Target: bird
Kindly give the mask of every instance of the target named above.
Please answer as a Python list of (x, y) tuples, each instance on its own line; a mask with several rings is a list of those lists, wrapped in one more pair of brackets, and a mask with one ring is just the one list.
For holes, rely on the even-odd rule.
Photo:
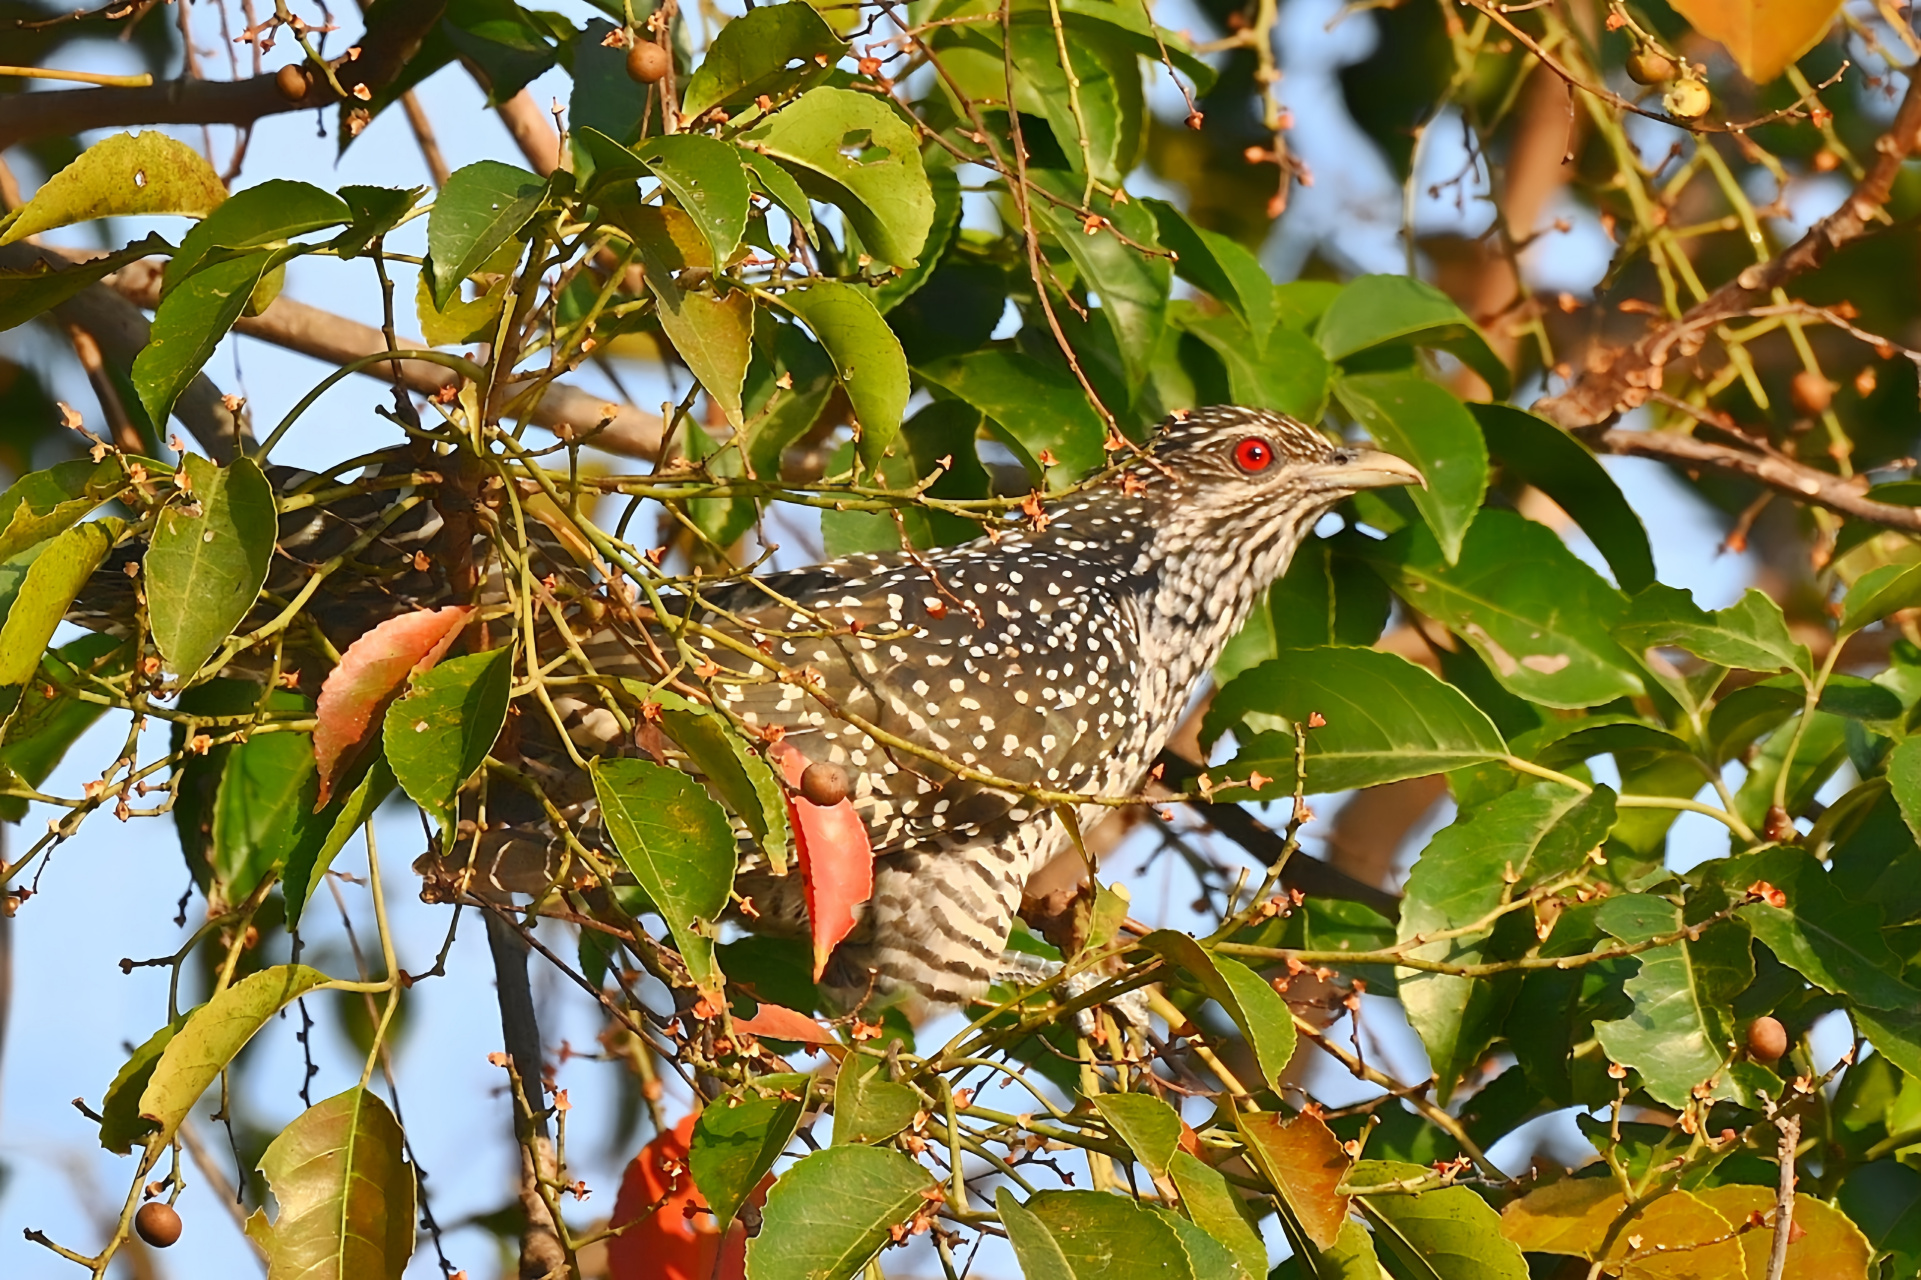
[[(573, 576), (574, 596), (553, 576), (553, 613), (568, 619), (570, 661), (597, 677), (658, 681), (669, 674), (753, 738), (841, 771), (874, 853), (874, 890), (821, 976), (821, 991), (840, 1009), (911, 995), (944, 1006), (975, 1000), (1010, 971), (1004, 953), (1027, 879), (1074, 839), (1060, 809), (1030, 792), (1113, 797), (1134, 795), (1225, 645), (1319, 520), (1361, 490), (1426, 483), (1416, 466), (1382, 450), (1341, 442), (1293, 416), (1224, 404), (1174, 413), (1094, 480), (1053, 498), (1037, 498), (974, 541), (847, 557), (801, 568), (722, 580), (645, 602), (551, 543), (544, 552)], [(650, 750), (588, 683), (551, 696), (551, 712), (518, 703), (497, 749), (539, 783), (540, 797), (493, 789), (485, 816), (416, 863), (430, 897), (474, 890), (531, 892), (552, 884), (566, 848), (554, 811), (582, 844), (605, 843), (584, 758)], [(381, 612), (446, 603), (447, 503), (420, 503), (394, 518), (392, 492), (306, 512), (296, 528), (282, 520), (281, 558), (297, 567), (334, 554), (379, 510), (388, 522), (361, 556), (383, 555), (391, 565), (372, 593), (347, 581), (312, 606), (338, 644)], [(806, 936), (806, 909), (797, 876), (777, 874), (743, 834), (734, 916), (758, 931)], [(1112, 810), (1091, 800), (1071, 808), (1083, 832)], [(502, 588), (481, 575), (468, 589), (481, 598)], [(663, 614), (699, 624), (674, 636)]]

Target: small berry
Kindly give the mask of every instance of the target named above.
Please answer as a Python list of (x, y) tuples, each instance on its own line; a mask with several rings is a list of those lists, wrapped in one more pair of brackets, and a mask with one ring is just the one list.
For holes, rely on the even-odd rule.
[(1646, 86), (1665, 84), (1673, 80), (1677, 73), (1676, 63), (1651, 47), (1642, 47), (1629, 56), (1626, 63), (1627, 74), (1634, 82)]
[(154, 1201), (141, 1206), (136, 1215), (134, 1224), (136, 1232), (145, 1243), (156, 1248), (168, 1248), (178, 1241), (182, 1232), (182, 1221), (176, 1210), (166, 1202)]
[(844, 768), (830, 763), (812, 763), (803, 771), (800, 781), (800, 790), (804, 798), (816, 805), (826, 807), (837, 805), (847, 798), (850, 789), (848, 774)]
[(626, 62), (626, 71), (630, 78), (639, 83), (652, 84), (659, 82), (667, 75), (671, 64), (668, 52), (658, 44), (651, 41), (640, 40), (635, 42), (628, 51)]
[(1759, 1061), (1767, 1063), (1777, 1062), (1788, 1050), (1788, 1037), (1783, 1024), (1774, 1017), (1765, 1015), (1754, 1020), (1749, 1026), (1747, 1032), (1747, 1045), (1750, 1056)]
[(302, 102), (307, 96), (311, 86), (310, 77), (305, 65), (297, 63), (290, 63), (281, 67), (275, 74), (275, 90), (286, 101), (292, 103)]
[(1677, 81), (1668, 91), (1664, 98), (1664, 104), (1669, 113), (1680, 119), (1694, 119), (1706, 114), (1711, 105), (1711, 96), (1706, 85), (1700, 80), (1690, 78)]
[(1805, 416), (1812, 417), (1824, 414), (1831, 404), (1834, 387), (1827, 379), (1815, 372), (1804, 369), (1795, 374), (1790, 383), (1790, 399), (1797, 412)]

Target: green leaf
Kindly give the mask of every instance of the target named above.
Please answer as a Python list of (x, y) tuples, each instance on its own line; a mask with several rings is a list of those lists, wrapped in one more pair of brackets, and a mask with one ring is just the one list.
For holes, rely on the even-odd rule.
[(1505, 399), (1510, 389), (1510, 373), (1475, 324), (1443, 291), (1407, 276), (1371, 275), (1356, 278), (1333, 300), (1322, 316), (1316, 337), (1329, 358), (1338, 361), (1388, 345), (1407, 345), (1442, 349), (1454, 354), (1487, 382), (1495, 400)]
[(1162, 956), (1169, 966), (1191, 979), (1230, 1016), (1247, 1040), (1254, 1053), (1264, 1087), (1274, 1088), (1295, 1051), (1296, 1035), (1292, 1015), (1284, 999), (1263, 978), (1236, 960), (1206, 951), (1191, 936), (1164, 928), (1147, 935), (1140, 945)]
[(1140, 90), (1139, 70), (1133, 57), (1121, 51), (1117, 68), (1111, 69), (1098, 37), (1066, 39), (1065, 46), (1051, 26), (1022, 22), (1012, 24), (1010, 47), (1016, 72), (1015, 101), (1018, 110), (1043, 117), (1074, 174), (1118, 187), (1136, 160)]
[(913, 130), (888, 104), (870, 95), (833, 87), (810, 90), (741, 137), (741, 143), (788, 166), (811, 197), (840, 207), (868, 251), (878, 260), (903, 269), (914, 265), (926, 242), (933, 216), (933, 200)]
[(187, 233), (166, 267), (164, 291), (169, 292), (206, 263), (210, 254), (219, 249), (251, 249), (278, 244), (308, 232), (350, 223), (354, 213), (340, 197), (305, 182), (273, 179), (234, 194)]
[(1642, 693), (1644, 687), (1608, 628), (1625, 614), (1627, 603), (1592, 569), (1580, 561), (1551, 530), (1512, 512), (1491, 508), (1479, 513), (1450, 566), (1427, 527), (1413, 526), (1366, 550), (1370, 560), (1412, 607), (1443, 622), (1477, 651), (1500, 684), (1522, 697), (1550, 707), (1582, 708)]
[(226, 757), (215, 796), (209, 857), (217, 887), (214, 891), (230, 904), (242, 902), (265, 877), (279, 871), (303, 844), (321, 840), (330, 822), (313, 813), (319, 783), (310, 733), (257, 733), (233, 747)]
[(1808, 852), (1791, 846), (1779, 846), (1732, 858), (1714, 866), (1715, 878), (1730, 897), (1739, 897), (1750, 884), (1764, 880), (1787, 895), (1784, 908), (1756, 902), (1740, 908), (1738, 915), (1781, 961), (1822, 989), (1874, 1009), (1903, 1010), (1921, 1007), (1921, 993), (1901, 980), (1902, 965), (1881, 932), (1881, 913), (1877, 905), (1851, 903), (1832, 885), (1826, 868)]
[[(496, 106), (514, 97), (532, 81), (554, 66), (558, 55), (551, 40), (556, 33), (540, 21), (544, 11), (526, 9), (511, 0), (453, 0), (439, 29), (456, 54), (477, 71), (476, 79), (487, 92), (487, 106)], [(573, 36), (570, 23), (566, 35)]]
[(63, 269), (57, 269), (45, 259), (37, 259), (25, 269), (0, 269), (0, 332), (13, 328), (49, 311), (78, 294), (88, 286), (132, 262), (171, 249), (165, 240), (152, 233), (118, 251)]
[(109, 454), (97, 462), (80, 459), (59, 463), (48, 469), (24, 474), (0, 496), (0, 561), (11, 560), (22, 551), (73, 526), (102, 503), (122, 493), (128, 484), (126, 465), (119, 455)]
[(256, 462), (242, 457), (224, 469), (205, 459), (191, 455), (183, 460), (183, 473), (191, 486), (184, 498), (167, 506), (160, 514), (144, 564), (154, 642), (174, 673), (191, 678), (250, 611), (263, 586), (274, 551), (278, 525), (273, 488)]
[(731, 426), (743, 427), (742, 391), (752, 354), (752, 336), (755, 309), (751, 295), (737, 288), (721, 298), (706, 292), (684, 291), (671, 279), (650, 269), (646, 279), (656, 299), (656, 317), (671, 343)]
[(1396, 371), (1337, 377), (1334, 387), (1336, 398), (1380, 446), (1418, 466), (1427, 479), (1427, 487), (1408, 490), (1408, 496), (1429, 526), (1449, 563), (1459, 557), (1462, 542), (1479, 509), (1487, 487), (1487, 452), (1478, 424), (1454, 394), (1417, 373)]
[[(1409, 1194), (1382, 1194), (1357, 1197), (1357, 1202), (1375, 1230), (1375, 1248), (1389, 1253), (1400, 1263), (1405, 1275), (1421, 1280), (1528, 1280), (1529, 1271), (1520, 1249), (1501, 1235), (1499, 1215), (1478, 1195), (1467, 1187), (1453, 1186)], [(1429, 1167), (1398, 1162), (1366, 1160), (1358, 1163), (1348, 1177), (1351, 1186), (1380, 1186), (1430, 1175)]]
[(796, 1074), (767, 1075), (706, 1105), (695, 1119), (687, 1162), (699, 1191), (713, 1211), (715, 1223), (724, 1230), (792, 1139), (805, 1106), (809, 1077)]
[(426, 191), (425, 187), (395, 188), (351, 184), (339, 187), (339, 195), (349, 208), (351, 217), (349, 226), (330, 243), (341, 258), (350, 259), (363, 253), (373, 238), (392, 230), (408, 217)]
[(445, 836), (452, 835), (457, 792), (482, 765), (504, 726), (511, 691), (514, 650), (508, 647), (446, 660), (413, 677), (407, 692), (388, 709), (383, 726), (384, 754), (400, 787), (415, 803), (438, 820)]
[[(748, 172), (751, 183), (770, 199), (780, 206), (799, 227), (809, 241), (819, 244), (819, 234), (814, 221), (811, 203), (797, 181), (773, 159), (741, 147), (738, 153)], [(881, 310), (888, 310), (890, 303), (876, 302)], [(884, 286), (881, 295), (885, 299), (888, 286)], [(752, 12), (768, 12), (767, 7)]]
[(1179, 255), (1173, 269), (1181, 278), (1202, 289), (1235, 312), (1259, 344), (1272, 332), (1277, 318), (1273, 282), (1254, 254), (1232, 238), (1196, 225), (1174, 205), (1159, 199), (1140, 201), (1155, 217), (1159, 243)]
[(736, 862), (735, 842), (726, 813), (693, 780), (676, 770), (630, 758), (601, 758), (590, 762), (590, 771), (606, 827), (623, 859), (669, 925), (696, 982), (704, 988), (719, 984), (712, 956), (712, 924), (728, 901)]
[(205, 158), (193, 146), (157, 131), (115, 134), (90, 147), (75, 160), (46, 181), (11, 221), (0, 221), (0, 247), (60, 227), (97, 218), (171, 214), (201, 217), (215, 209), (227, 198), (224, 186)]
[(834, 1097), (833, 1141), (835, 1145), (884, 1143), (911, 1125), (921, 1106), (920, 1095), (911, 1086), (890, 1080), (886, 1063), (851, 1054), (845, 1057), (835, 1082)]
[(761, 1233), (748, 1243), (746, 1269), (747, 1280), (843, 1280), (859, 1270), (889, 1239), (889, 1229), (902, 1223), (927, 1202), (922, 1193), (933, 1185), (927, 1173), (911, 1159), (895, 1151), (869, 1146), (835, 1146), (808, 1155), (791, 1166), (776, 1182), (767, 1196)]
[[(1695, 1087), (1711, 1083), (1713, 1098), (1735, 1098), (1736, 1092), (1724, 1065), (1731, 1051), (1732, 1019), (1729, 1006), (1754, 976), (1748, 930), (1731, 920), (1705, 929), (1698, 941), (1684, 940), (1639, 953), (1639, 970), (1623, 988), (1633, 1007), (1625, 1018), (1595, 1023), (1596, 1036), (1611, 1060), (1639, 1071), (1644, 1089), (1656, 1100), (1675, 1108), (1687, 1104)], [(1625, 894), (1605, 899), (1595, 918), (1602, 929), (1615, 938), (1631, 945), (1677, 931), (1688, 922), (1680, 906), (1647, 894)]]
[[(932, 478), (925, 495), (953, 501), (988, 497), (989, 483), (974, 446), (984, 416), (968, 404), (955, 400), (937, 400), (910, 417), (874, 474), (874, 483), (890, 489), (905, 489)], [(921, 549), (962, 543), (981, 536), (981, 524), (964, 516), (931, 507), (911, 506), (890, 511), (821, 511), (822, 539), (829, 559), (865, 552), (886, 553), (900, 550), (903, 528), (911, 545)], [(828, 464), (828, 474), (843, 474), (854, 464), (851, 442), (836, 449)]]
[[(46, 653), (33, 679), (31, 696), (23, 688), (19, 707), (0, 733), (0, 779), (11, 775), (31, 787), (39, 787), (74, 744), (108, 709), (101, 704), (57, 691), (57, 687), (75, 687), (87, 677), (121, 678), (127, 672), (130, 650), (125, 641), (109, 634), (92, 634)], [(23, 796), (0, 797), (0, 821), (21, 821), (28, 805)], [(0, 614), (8, 602), (0, 601)]]
[[(1248, 1220), (1240, 1193), (1228, 1183), (1224, 1175), (1185, 1151), (1175, 1151), (1169, 1163), (1169, 1175), (1179, 1194), (1182, 1207), (1192, 1222), (1229, 1249), (1247, 1280), (1261, 1280), (1265, 1268), (1267, 1252), (1259, 1234)], [(1366, 1280), (1379, 1280), (1375, 1275)]]
[(1876, 1250), (1893, 1256), (1892, 1275), (1921, 1274), (1921, 1172), (1896, 1160), (1884, 1159), (1854, 1166), (1843, 1177), (1838, 1196), (1838, 1208), (1859, 1227)]
[(1921, 842), (1921, 737), (1907, 738), (1895, 747), (1887, 761), (1887, 777), (1894, 797), (1909, 831)]
[(128, 1155), (133, 1147), (144, 1143), (156, 1126), (139, 1115), (139, 1102), (162, 1053), (185, 1019), (178, 1018), (158, 1030), (132, 1052), (107, 1089), (100, 1108), (100, 1145), (110, 1153)]
[(1857, 580), (1844, 596), (1837, 635), (1846, 636), (1897, 611), (1910, 608), (1921, 602), (1921, 565), (1889, 564), (1875, 568)]
[(31, 563), (0, 630), (0, 716), (11, 711), (18, 691), (39, 669), (42, 655), (77, 594), (113, 545), (123, 526), (120, 520), (108, 518), (65, 530)]
[(329, 980), (326, 974), (296, 963), (263, 969), (242, 978), (193, 1011), (165, 1048), (140, 1099), (139, 1115), (158, 1126), (148, 1141), (150, 1150), (166, 1145), (202, 1094), (254, 1035), (284, 1007)]
[(715, 270), (722, 269), (732, 258), (746, 227), (751, 191), (739, 151), (731, 144), (698, 134), (684, 133), (655, 137), (638, 144), (633, 150), (697, 225), (707, 243)]
[(270, 1225), (263, 1208), (250, 1216), (244, 1232), (266, 1256), (270, 1277), (295, 1276), (316, 1280), (399, 1280), (415, 1245), (416, 1171), (405, 1162), (405, 1135), (388, 1107), (370, 1090), (358, 1086), (311, 1107), (285, 1128), (268, 1146), (259, 1163), (278, 1204), (278, 1215)]
[(1264, 408), (1311, 422), (1319, 421), (1325, 411), (1333, 368), (1308, 337), (1290, 329), (1276, 329), (1269, 334), (1264, 349), (1240, 318), (1227, 312), (1204, 316), (1189, 304), (1176, 303), (1170, 316), (1180, 329), (1201, 339), (1220, 359), (1227, 374), (1230, 394), (1236, 404)]
[(1123, 1141), (1156, 1180), (1166, 1179), (1181, 1137), (1182, 1119), (1166, 1102), (1147, 1094), (1111, 1093), (1092, 1096), (1090, 1101), (1111, 1130)]
[(1736, 604), (1712, 613), (1700, 609), (1686, 591), (1656, 583), (1634, 597), (1622, 622), (1612, 628), (1616, 640), (1634, 656), (1659, 647), (1677, 648), (1718, 666), (1758, 671), (1792, 670), (1806, 679), (1812, 679), (1812, 666), (1807, 647), (1792, 638), (1778, 604), (1757, 589), (1750, 588)]
[(858, 453), (867, 469), (875, 467), (899, 431), (910, 392), (909, 371), (898, 340), (874, 306), (868, 292), (857, 286), (825, 280), (775, 294), (775, 301), (805, 324), (829, 355), (854, 411)]
[(1480, 426), (1490, 454), (1500, 463), (1506, 474), (1543, 492), (1572, 517), (1607, 561), (1621, 590), (1633, 595), (1655, 581), (1655, 567), (1647, 534), (1637, 514), (1598, 459), (1580, 442), (1537, 415), (1506, 405), (1473, 403), (1468, 407)]
[(1312, 1270), (1305, 1268), (1302, 1254), (1298, 1252), (1270, 1273), (1269, 1280), (1380, 1280), (1393, 1274), (1385, 1269), (1378, 1258), (1373, 1237), (1360, 1223), (1351, 1220), (1342, 1224), (1338, 1239), (1332, 1248), (1318, 1251)]
[(1143, 251), (1159, 249), (1154, 216), (1135, 203), (1119, 204), (1104, 196), (1094, 196), (1088, 208), (1107, 222), (1089, 236), (1074, 208), (1081, 204), (1081, 184), (1069, 174), (1054, 170), (1033, 170), (1028, 176), (1038, 192), (1051, 193), (1055, 201), (1038, 195), (1029, 202), (1036, 225), (1049, 230), (1073, 260), (1087, 289), (1099, 297), (1098, 313), (1112, 332), (1130, 388), (1138, 388), (1145, 379), (1164, 330), (1173, 269), (1165, 255)]
[(1094, 1191), (1043, 1191), (1032, 1196), (1022, 1207), (1004, 1186), (997, 1194), (996, 1203), (1028, 1280), (1128, 1280), (1149, 1275), (1160, 1280), (1188, 1280), (1195, 1275), (1194, 1261), (1170, 1217), (1128, 1198)]
[[(981, 411), (998, 428), (997, 433), (1021, 458), (1033, 478), (1044, 479), (1050, 489), (1064, 488), (1105, 465), (1105, 428), (1071, 373), (1064, 367), (1045, 363), (1019, 352), (996, 348), (940, 359), (915, 366), (921, 377)], [(1040, 464), (1039, 454), (1048, 450), (1057, 461), (1051, 469)]]
[[(1478, 924), (1510, 897), (1579, 869), (1587, 853), (1603, 844), (1615, 820), (1615, 794), (1603, 786), (1585, 794), (1556, 783), (1543, 782), (1514, 790), (1462, 815), (1439, 833), (1415, 861), (1406, 885), (1397, 942)], [(1402, 967), (1397, 973), (1399, 993), (1409, 1020), (1425, 1046), (1438, 1081), (1438, 1099), (1445, 1103), (1457, 1082), (1473, 1068), (1498, 1033), (1516, 984), (1505, 977), (1475, 979)], [(1414, 959), (1465, 965), (1518, 957), (1534, 942), (1531, 913), (1514, 913), (1480, 932), (1416, 946), (1407, 954)]]
[(1236, 677), (1217, 694), (1204, 722), (1203, 741), (1211, 742), (1238, 724), (1242, 749), (1225, 771), (1238, 780), (1257, 770), (1274, 780), (1258, 796), (1292, 794), (1295, 746), (1288, 725), (1305, 723), (1318, 711), (1327, 723), (1307, 731), (1306, 766), (1309, 793), (1328, 793), (1447, 771), (1505, 757), (1506, 746), (1489, 718), (1457, 690), (1405, 659), (1381, 651), (1333, 646), (1289, 651)]
[(287, 251), (257, 251), (202, 268), (169, 293), (155, 313), (148, 343), (134, 358), (131, 379), (151, 423), (164, 424), (180, 396), (248, 305), (256, 289)]
[[(831, 66), (846, 52), (846, 44), (809, 4), (781, 3), (756, 7), (722, 26), (686, 84), (681, 99), (681, 110), (690, 117), (698, 117), (713, 107), (750, 102), (761, 95), (776, 96), (818, 70), (817, 55), (824, 55)], [(789, 70), (789, 64), (797, 61), (804, 65)]]
[(323, 838), (316, 843), (304, 839), (289, 857), (282, 875), (288, 929), (296, 929), (306, 904), (342, 848), (370, 819), (394, 786), (393, 774), (383, 756), (377, 756), (362, 779), (344, 801), (337, 801), (325, 812), (334, 814)]
[[(876, 289), (872, 297), (877, 308), (885, 315), (917, 293), (941, 266), (960, 229), (963, 201), (960, 180), (954, 164), (940, 152), (927, 163), (927, 176), (934, 203), (934, 214), (929, 233), (916, 265), (899, 272)], [(776, 164), (751, 152), (743, 151), (757, 177), (763, 176), (753, 162), (772, 170), (791, 184), (792, 180)], [(787, 207), (786, 197), (775, 195), (776, 201)]]
[(786, 793), (769, 764), (721, 714), (664, 688), (655, 689), (630, 680), (622, 682), (635, 696), (660, 708), (661, 724), (668, 737), (687, 754), (690, 761), (731, 810), (747, 825), (776, 875), (786, 875), (792, 840), (787, 814)]
[(492, 160), (483, 160), (454, 171), (437, 197), (428, 217), (428, 251), (434, 265), (432, 294), (437, 309), (445, 310), (459, 285), (525, 228), (547, 195), (548, 184), (530, 171)]

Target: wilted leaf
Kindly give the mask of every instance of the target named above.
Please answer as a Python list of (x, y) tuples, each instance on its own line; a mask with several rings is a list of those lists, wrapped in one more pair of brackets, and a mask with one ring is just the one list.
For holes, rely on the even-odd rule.
[(889, 1239), (890, 1229), (904, 1222), (928, 1201), (921, 1193), (934, 1185), (925, 1171), (907, 1156), (883, 1148), (852, 1145), (830, 1147), (805, 1156), (782, 1174), (768, 1194), (761, 1232), (748, 1247), (746, 1270), (747, 1280), (841, 1280), (859, 1270)]
[(734, 1026), (738, 1029), (761, 1037), (818, 1045), (838, 1045), (839, 1041), (824, 1027), (812, 1017), (777, 1004), (761, 1001), (754, 1015), (748, 1018), (734, 1018)]
[(1236, 1112), (1235, 1121), (1253, 1164), (1283, 1198), (1290, 1213), (1317, 1249), (1333, 1248), (1349, 1213), (1350, 1199), (1338, 1190), (1353, 1164), (1338, 1139), (1318, 1116), (1301, 1114), (1287, 1120), (1273, 1112)]
[(1841, 9), (1841, 0), (1675, 0), (1674, 9), (1700, 33), (1723, 44), (1742, 72), (1758, 86), (1772, 81), (1824, 39)]
[(391, 705), (384, 719), (384, 754), (402, 791), (440, 822), (444, 833), (453, 831), (455, 795), (482, 764), (504, 725), (512, 686), (513, 649), (508, 647), (451, 659), (414, 676), (406, 693)]
[(226, 189), (206, 159), (193, 146), (157, 131), (115, 134), (90, 147), (65, 168), (47, 180), (11, 222), (0, 225), (0, 246), (53, 229), (94, 218), (170, 214), (200, 217), (212, 211), (226, 199)]
[(317, 703), (314, 748), (320, 775), (317, 807), (327, 804), (334, 786), (369, 739), (376, 712), (382, 712), (410, 673), (429, 670), (452, 644), (473, 611), (465, 606), (449, 606), (436, 610), (423, 610), (390, 618), (355, 640), (323, 683)]
[(803, 1074), (767, 1075), (706, 1105), (696, 1118), (690, 1141), (689, 1167), (718, 1224), (729, 1225), (791, 1140), (804, 1109), (810, 1079)]
[(267, 1148), (259, 1163), (278, 1204), (278, 1215), (270, 1225), (265, 1210), (257, 1210), (247, 1222), (246, 1235), (266, 1254), (269, 1280), (399, 1280), (415, 1245), (415, 1171), (405, 1162), (403, 1132), (386, 1105), (367, 1088), (356, 1087), (313, 1106), (287, 1126)]

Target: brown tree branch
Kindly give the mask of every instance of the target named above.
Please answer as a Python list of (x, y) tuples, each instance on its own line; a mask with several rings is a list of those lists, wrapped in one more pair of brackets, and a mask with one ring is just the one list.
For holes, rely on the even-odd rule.
[(1838, 249), (1864, 236), (1888, 199), (1903, 162), (1921, 145), (1921, 73), (1910, 74), (1908, 86), (1891, 127), (1876, 141), (1874, 160), (1848, 200), (1809, 230), (1799, 241), (1767, 262), (1749, 266), (1671, 325), (1654, 330), (1626, 349), (1594, 353), (1600, 357), (1563, 392), (1537, 400), (1533, 409), (1568, 430), (1599, 425), (1645, 402), (1661, 383), (1661, 369), (1675, 343), (1663, 340), (1671, 328), (1682, 327), (1699, 332), (1721, 321), (1744, 316), (1786, 282), (1820, 267)]

